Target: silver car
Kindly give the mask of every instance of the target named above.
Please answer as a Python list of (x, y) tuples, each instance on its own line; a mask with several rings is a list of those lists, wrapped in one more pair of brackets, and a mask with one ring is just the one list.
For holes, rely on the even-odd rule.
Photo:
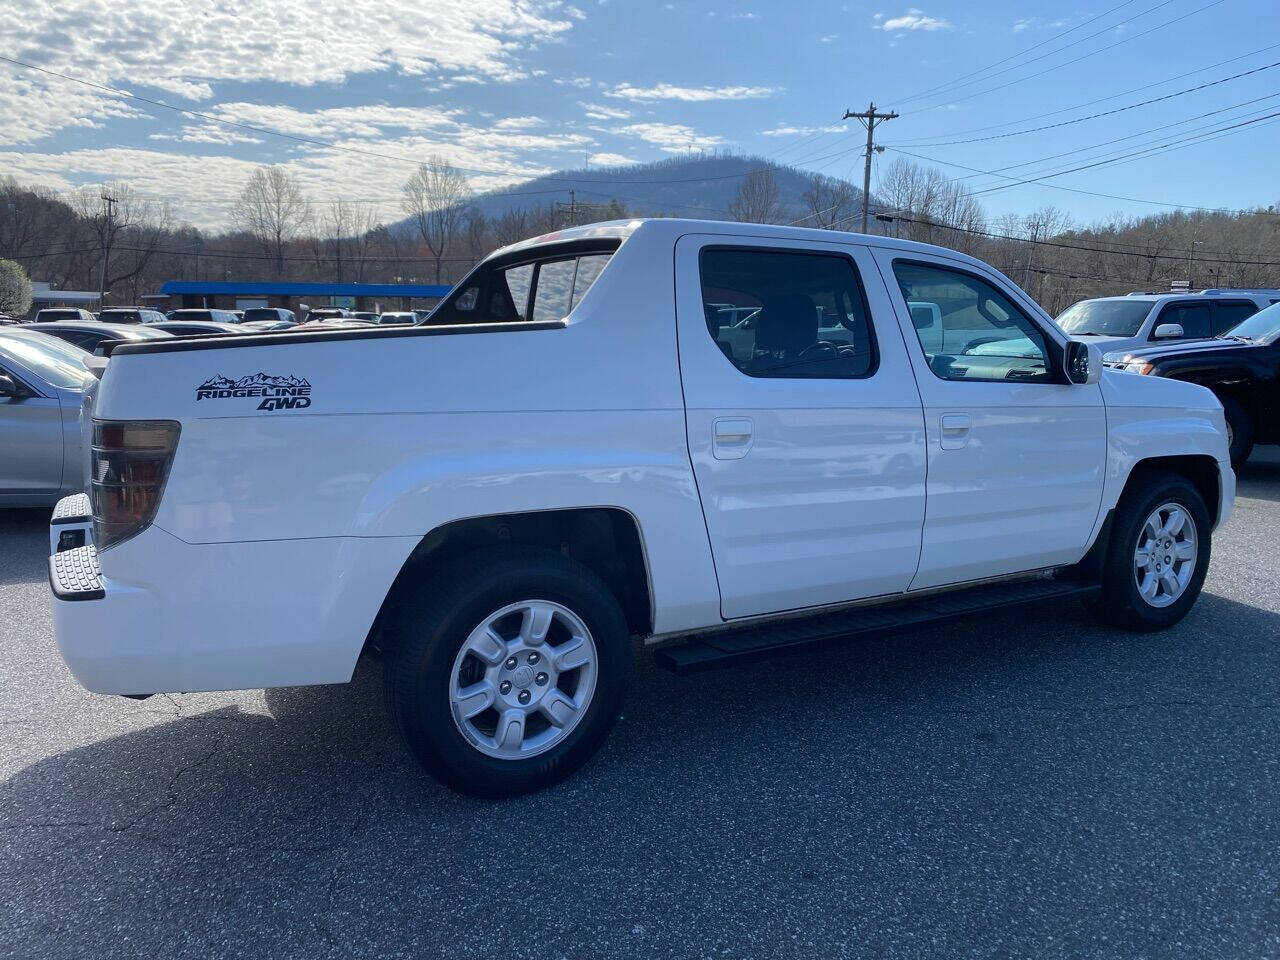
[(83, 492), (85, 485), (84, 441), (80, 424), (80, 412), (90, 386), (98, 382), (88, 365), (92, 358), (85, 351), (48, 335), (22, 328), (0, 327), (0, 507), (49, 505), (70, 494)]

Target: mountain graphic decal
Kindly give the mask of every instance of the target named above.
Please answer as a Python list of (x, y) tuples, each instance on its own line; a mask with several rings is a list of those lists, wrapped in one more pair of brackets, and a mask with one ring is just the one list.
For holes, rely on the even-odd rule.
[(259, 387), (311, 387), (309, 380), (291, 375), (286, 376), (272, 375), (261, 372), (234, 380), (221, 375), (213, 377), (200, 385), (199, 390), (237, 389)]

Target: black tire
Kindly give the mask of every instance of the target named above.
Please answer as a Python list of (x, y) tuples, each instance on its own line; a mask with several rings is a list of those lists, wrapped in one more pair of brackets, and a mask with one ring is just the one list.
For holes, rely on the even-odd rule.
[[(1168, 628), (1183, 619), (1199, 596), (1211, 557), (1211, 521), (1202, 496), (1195, 486), (1181, 477), (1150, 473), (1132, 478), (1116, 509), (1106, 555), (1102, 566), (1101, 597), (1096, 609), (1100, 616), (1112, 624), (1129, 630), (1148, 631)], [(1154, 511), (1166, 503), (1174, 503), (1182, 508), (1195, 526), (1197, 552), (1192, 574), (1181, 595), (1167, 606), (1154, 606), (1144, 599), (1139, 589), (1134, 570), (1134, 557), (1145, 522)]]
[[(626, 623), (616, 598), (602, 580), (583, 564), (548, 549), (508, 546), (479, 550), (436, 570), (414, 595), (401, 602), (387, 627), (390, 641), (384, 671), (384, 687), (389, 714), (411, 753), (438, 780), (459, 792), (480, 797), (511, 797), (544, 788), (571, 775), (596, 753), (617, 720), (630, 671), (632, 652)], [(532, 599), (552, 601), (571, 610), (590, 630), (597, 654), (595, 690), (583, 716), (559, 743), (542, 753), (523, 759), (502, 759), (485, 754), (464, 736), (452, 714), (449, 696), (455, 659), (468, 636), (492, 614), (510, 604)]]
[(1232, 397), (1220, 397), (1230, 435), (1230, 457), (1233, 469), (1238, 470), (1249, 458), (1255, 442), (1255, 425), (1253, 415), (1241, 404)]

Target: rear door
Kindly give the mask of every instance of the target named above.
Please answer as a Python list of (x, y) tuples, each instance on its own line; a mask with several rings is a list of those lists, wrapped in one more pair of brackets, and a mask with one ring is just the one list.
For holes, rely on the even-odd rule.
[(902, 592), (916, 569), (924, 514), (925, 455), (920, 400), (886, 292), (865, 247), (691, 234), (680, 239), (676, 249), (676, 286), (680, 366), (686, 401), (688, 443), (719, 579), (723, 617), (736, 618)]

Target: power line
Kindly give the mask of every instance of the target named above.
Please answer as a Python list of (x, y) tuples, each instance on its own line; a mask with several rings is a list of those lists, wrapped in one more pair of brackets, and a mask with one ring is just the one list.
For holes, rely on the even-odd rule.
[(1183, 96), (1280, 66), (1280, 60), (1263, 66), (1161, 96), (1105, 111), (1097, 112), (1089, 115), (1042, 126), (981, 137), (946, 141), (939, 141), (911, 144), (922, 147), (948, 146), (990, 141), (1055, 129), (1109, 116)]
[[(1138, 258), (1182, 261), (1186, 259), (1185, 255), (1175, 254), (1144, 253), (1135, 251), (1115, 250), (1081, 244), (1077, 244), (1059, 241), (1030, 239), (976, 229), (935, 222), (907, 216), (896, 215), (900, 220), (937, 228), (950, 230), (983, 237), (1039, 246)], [(1280, 266), (1280, 261), (1197, 258), (1197, 262), (1239, 266)]]
[[(1078, 194), (1176, 209), (1185, 209), (1216, 213), (1279, 215), (1261, 209), (1241, 210), (1224, 207), (1211, 207), (1193, 204), (1168, 202), (1123, 195), (1119, 195), (1049, 183), (1039, 183), (1040, 186)], [(944, 166), (968, 171), (975, 174), (990, 175), (1013, 181), (1011, 185), (1015, 186), (1028, 181), (1020, 181), (1012, 177), (1004, 177), (989, 171), (908, 151), (898, 147), (886, 146), (886, 150), (919, 160)]]
[[(1038, 164), (1054, 159), (1104, 148), (1141, 137), (1157, 131), (1185, 125), (1209, 117), (1231, 112), (1241, 108), (1280, 97), (1280, 92), (1244, 101), (1219, 109), (1143, 130), (1133, 134), (1096, 143), (1086, 147), (1081, 147), (1019, 163), (996, 168), (989, 173), (995, 175), (1005, 171)], [(948, 182), (957, 182), (985, 175), (978, 173), (972, 173), (964, 176), (951, 178)]]
[[(953, 90), (986, 80), (1056, 54), (1115, 29), (1169, 4), (1175, 0), (1165, 0), (1135, 15), (1087, 36), (1024, 62), (994, 73), (987, 73), (993, 68), (1017, 59), (1034, 50), (1047, 45), (1124, 7), (1136, 0), (1126, 1), (1064, 32), (986, 66), (895, 102), (903, 104), (930, 97), (936, 93), (946, 94)], [(979, 78), (964, 83), (971, 77)]]
[[(1185, 145), (1213, 134), (1234, 130), (1279, 117), (1280, 112), (1274, 112), (1242, 121), (1207, 132), (1153, 146), (1144, 147), (1134, 152), (1107, 159), (1099, 160), (1005, 185), (990, 187), (975, 191), (970, 195), (977, 196), (1006, 189), (1016, 185), (1034, 184), (1049, 178), (1118, 163), (1128, 159), (1133, 159), (1179, 145)], [(993, 174), (1003, 179), (1017, 179), (1006, 178), (999, 174)]]
[[(951, 132), (943, 136), (961, 137), (990, 130), (1003, 128), (1036, 121), (1113, 100), (1202, 73), (1261, 54), (1280, 47), (1280, 41), (1255, 50), (1157, 81), (1066, 107), (1014, 120)], [(896, 145), (903, 146), (922, 146), (927, 138), (901, 141)]]
[(917, 113), (935, 110), (994, 92), (1021, 83), (1031, 80), (1098, 55), (1102, 53), (1146, 36), (1154, 32), (1182, 21), (1213, 7), (1220, 5), (1226, 0), (1211, 0), (1211, 2), (1180, 16), (1156, 25), (1146, 30), (1120, 40), (1091, 52), (1049, 67), (1041, 71), (959, 97), (929, 107), (921, 108)]

